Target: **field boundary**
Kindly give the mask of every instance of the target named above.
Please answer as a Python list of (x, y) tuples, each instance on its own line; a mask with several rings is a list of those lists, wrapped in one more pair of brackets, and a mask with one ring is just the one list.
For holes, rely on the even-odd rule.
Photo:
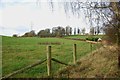
[(64, 39), (73, 40), (82, 41), (94, 44), (100, 43), (102, 42), (90, 41), (85, 39), (75, 38), (62, 38)]

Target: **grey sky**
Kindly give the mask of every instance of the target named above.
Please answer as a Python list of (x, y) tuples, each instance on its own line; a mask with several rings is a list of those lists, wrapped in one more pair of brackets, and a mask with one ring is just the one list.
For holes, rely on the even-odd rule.
[[(35, 30), (36, 33), (40, 30), (47, 28), (50, 28), (59, 26), (66, 27), (68, 25), (72, 27), (72, 28), (76, 27), (77, 28), (86, 28), (87, 32), (89, 31), (89, 25), (87, 25), (85, 20), (84, 18), (84, 14), (82, 11), (80, 18), (78, 18), (74, 16), (71, 15), (73, 14), (69, 14), (67, 17), (64, 11), (63, 7), (59, 7), (57, 6), (61, 4), (58, 4), (57, 1), (61, 1), (59, 0), (54, 0), (55, 1), (55, 7), (53, 12), (51, 12), (51, 10), (47, 2), (49, 0), (0, 0), (0, 35), (4, 35), (13, 36), (11, 35), (16, 34), (21, 35), (31, 30), (31, 26), (32, 24), (32, 29)], [(65, 1), (69, 1), (71, 0), (67, 0)], [(41, 1), (41, 3), (38, 2)], [(80, 0), (82, 1), (84, 0)]]
[[(78, 18), (69, 14), (69, 16), (66, 16), (65, 12), (64, 12), (63, 8), (58, 7), (58, 3), (56, 1), (55, 5), (56, 7), (54, 8), (54, 12), (51, 12), (51, 8), (50, 10), (49, 6), (47, 2), (36, 3), (34, 0), (33, 2), (29, 0), (30, 1), (26, 0), (19, 0), (21, 1), (16, 0), (8, 1), (10, 0), (5, 1), (5, 0), (1, 2), (2, 5), (0, 7), (0, 34), (3, 35), (10, 35), (10, 36), (14, 34), (18, 34), (21, 35), (25, 33), (26, 32), (30, 31), (31, 27), (31, 23), (33, 27), (32, 29), (35, 30), (36, 33), (40, 30), (47, 28), (50, 28), (59, 26), (66, 27), (68, 25), (72, 27), (72, 28), (76, 27), (83, 28), (83, 27), (88, 28), (86, 25), (86, 24), (83, 18), (82, 17)], [(82, 12), (81, 14), (83, 14)], [(24, 2), (25, 1), (27, 2)]]

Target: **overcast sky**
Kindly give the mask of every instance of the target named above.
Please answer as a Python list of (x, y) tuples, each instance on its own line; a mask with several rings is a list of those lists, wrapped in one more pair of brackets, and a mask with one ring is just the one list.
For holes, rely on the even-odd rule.
[[(11, 36), (14, 34), (22, 35), (23, 34), (31, 30), (31, 25), (32, 27), (32, 29), (35, 30), (36, 33), (40, 30), (47, 28), (57, 27), (58, 26), (66, 27), (68, 25), (72, 27), (72, 28), (76, 27), (77, 28), (83, 28), (85, 27), (88, 33), (89, 28), (88, 24), (87, 26), (85, 20), (83, 17), (84, 15), (81, 11), (81, 15), (80, 18), (78, 18), (69, 14), (69, 16), (66, 16), (66, 15), (63, 8), (58, 6), (59, 4), (56, 2), (55, 2), (55, 7), (52, 13), (50, 6), (48, 4), (47, 0), (4, 0), (0, 0), (0, 35), (4, 35)], [(41, 3), (39, 2), (41, 1)]]
[(59, 26), (66, 27), (68, 25), (72, 27), (72, 28), (77, 27), (81, 28), (85, 27), (87, 28), (86, 24), (84, 20), (83, 18), (82, 20), (82, 16), (79, 18), (76, 17), (69, 14), (69, 16), (66, 16), (66, 15), (63, 8), (58, 7), (58, 3), (57, 2), (55, 3), (56, 7), (55, 7), (53, 12), (52, 13), (51, 9), (48, 4), (45, 0), (40, 3), (38, 2), (39, 3), (35, 3), (40, 0), (1, 0), (0, 3), (0, 35), (5, 35), (12, 36), (14, 34), (22, 35), (23, 34), (26, 32), (30, 31), (32, 25), (32, 29), (35, 30), (36, 33), (40, 30), (47, 28), (50, 28)]

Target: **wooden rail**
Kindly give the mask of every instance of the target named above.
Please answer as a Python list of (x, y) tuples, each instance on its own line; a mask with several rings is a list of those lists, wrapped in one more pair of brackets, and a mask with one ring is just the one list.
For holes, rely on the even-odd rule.
[(7, 78), (8, 78), (15, 75), (15, 74), (20, 73), (26, 70), (38, 65), (41, 64), (46, 61), (46, 59), (42, 61), (40, 61), (38, 62), (28, 66), (18, 70), (14, 72), (9, 74), (6, 76), (2, 77), (2, 79)]
[(56, 62), (64, 65), (69, 66), (69, 64), (67, 64), (58, 60), (54, 58), (51, 59)]

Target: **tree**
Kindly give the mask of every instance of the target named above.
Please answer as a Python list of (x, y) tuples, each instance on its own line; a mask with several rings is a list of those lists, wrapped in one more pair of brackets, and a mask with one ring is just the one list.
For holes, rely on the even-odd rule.
[(52, 30), (52, 34), (56, 36), (57, 37), (63, 37), (65, 34), (65, 29), (63, 27), (59, 26), (57, 27), (53, 27)]
[(13, 37), (18, 37), (18, 35), (17, 34), (13, 34)]
[(28, 37), (29, 32), (27, 32), (21, 37)]
[(76, 35), (76, 28), (74, 28), (74, 35)]
[(40, 37), (44, 37), (45, 33), (45, 31), (44, 30), (40, 30), (37, 35)]
[(62, 28), (62, 33), (63, 37), (65, 34), (65, 30), (66, 29)]
[(78, 27), (77, 32), (79, 35), (80, 33), (80, 29)]
[(72, 28), (70, 28), (70, 35), (72, 35)]
[(46, 29), (44, 30), (40, 30), (37, 35), (37, 36), (42, 37), (53, 37), (51, 33), (50, 34), (50, 29)]
[[(113, 12), (113, 16), (111, 21), (108, 20), (109, 23), (108, 24), (113, 28), (108, 28), (109, 30), (112, 29), (112, 33), (114, 29), (116, 31), (113, 33), (114, 37), (116, 37), (116, 40), (118, 48), (118, 66), (120, 69), (120, 1), (118, 2), (110, 2), (110, 6), (112, 7), (108, 8)], [(109, 37), (110, 39), (110, 36), (107, 37)], [(113, 37), (112, 35), (111, 38), (112, 36)]]
[(63, 37), (65, 34), (65, 29), (62, 27), (58, 26), (57, 29), (57, 35), (55, 36), (59, 37)]
[(66, 32), (65, 30), (66, 35), (71, 35), (72, 33), (72, 28), (70, 26), (66, 26)]
[(91, 27), (90, 30), (90, 34), (93, 35), (94, 35), (94, 31), (95, 33), (94, 28), (95, 27)]
[(50, 29), (45, 29), (45, 32), (49, 34), (50, 34)]
[(36, 35), (34, 30), (33, 30), (29, 32), (27, 32), (21, 37), (35, 37)]
[(116, 43), (117, 39), (117, 35), (116, 37), (117, 32), (117, 28), (115, 26), (115, 28), (110, 25), (111, 24), (106, 24), (104, 28), (105, 34), (107, 36), (106, 40), (113, 43)]
[(85, 35), (85, 28), (82, 29), (82, 34)]
[(56, 32), (57, 27), (53, 27), (52, 30), (52, 34), (55, 34), (56, 36), (57, 30)]
[(100, 29), (98, 25), (97, 27), (96, 34), (98, 35), (100, 33)]
[(34, 30), (33, 30), (29, 32), (28, 37), (35, 37), (36, 35)]

